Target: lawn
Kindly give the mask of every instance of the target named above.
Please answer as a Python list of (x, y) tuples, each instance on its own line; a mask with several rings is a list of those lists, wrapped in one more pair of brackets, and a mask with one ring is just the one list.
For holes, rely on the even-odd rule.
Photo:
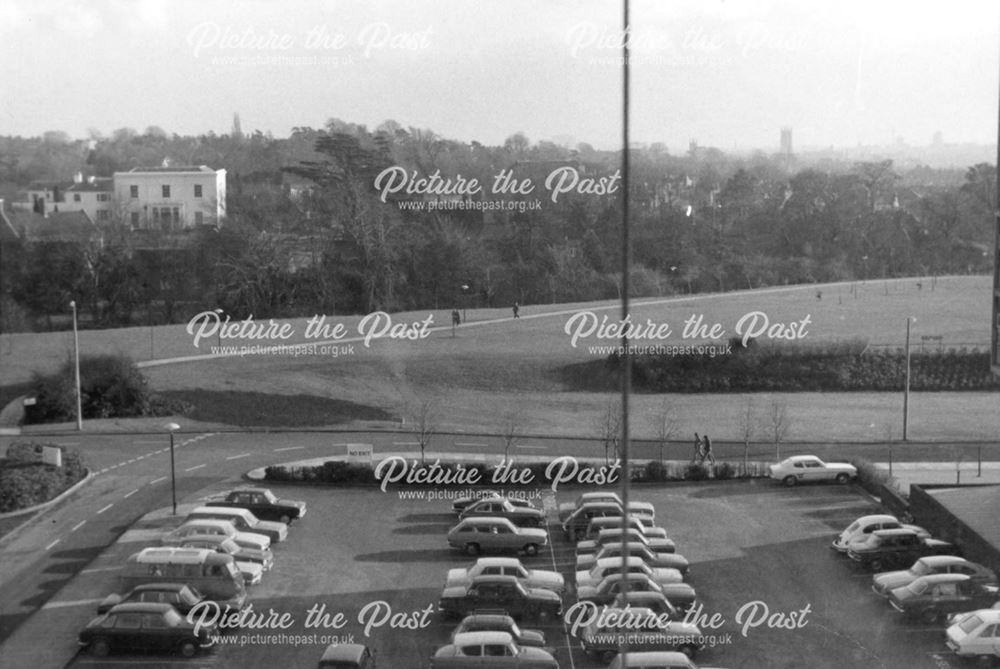
[[(605, 395), (565, 391), (561, 373), (564, 366), (606, 356), (587, 347), (615, 342), (583, 337), (575, 348), (565, 330), (569, 317), (582, 309), (615, 320), (619, 307), (609, 302), (577, 305), (527, 305), (515, 321), (508, 309), (468, 310), (466, 322), (453, 333), (448, 312), (433, 312), (433, 325), (424, 339), (357, 341), (358, 316), (329, 319), (344, 324), (349, 334), (336, 345), (337, 357), (317, 349), (304, 355), (250, 355), (147, 367), (146, 372), (157, 391), (249, 391), (286, 396), (304, 395), (351, 402), (412, 421), (429, 402), (435, 428), (459, 431), (498, 431), (511, 415), (522, 433), (592, 435), (609, 397)], [(721, 294), (635, 300), (632, 311), (635, 322), (668, 323), (674, 333), (662, 344), (706, 343), (706, 338), (682, 338), (683, 322), (695, 315), (706, 325), (720, 324), (719, 343), (736, 334), (735, 325), (747, 312), (763, 312), (771, 324), (810, 321), (801, 339), (811, 342), (864, 338), (873, 346), (903, 346), (907, 317), (913, 317), (911, 342), (927, 347), (985, 346), (989, 342), (989, 277), (954, 277), (935, 281), (917, 279), (777, 288)], [(787, 439), (873, 441), (900, 437), (902, 397), (897, 393), (803, 394), (777, 395), (787, 406), (792, 425)], [(911, 396), (910, 439), (989, 439), (1000, 431), (996, 395), (985, 393), (928, 393)], [(646, 395), (633, 398), (633, 433), (652, 437), (652, 419), (668, 401), (678, 418), (678, 435), (700, 430), (721, 439), (736, 438), (744, 398), (737, 395)], [(196, 349), (183, 325), (81, 333), (82, 351), (124, 352), (141, 361), (205, 354), (219, 339), (207, 336)], [(5, 336), (0, 345), (0, 359), (5, 384), (26, 380), (34, 369), (57, 367), (72, 339), (68, 333)], [(282, 343), (303, 342), (306, 320), (289, 321), (295, 335)], [(431, 312), (393, 315), (394, 324), (423, 321)], [(761, 419), (772, 396), (752, 397)], [(318, 409), (312, 424), (331, 424)], [(237, 345), (256, 342), (222, 341)]]

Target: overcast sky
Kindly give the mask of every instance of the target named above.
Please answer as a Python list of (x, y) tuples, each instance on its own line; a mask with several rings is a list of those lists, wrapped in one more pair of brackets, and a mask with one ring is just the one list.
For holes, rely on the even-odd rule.
[[(388, 119), (453, 138), (495, 145), (519, 130), (530, 138), (613, 147), (620, 139), (621, 3), (602, 0), (395, 0), (369, 1), (125, 0), (4, 0), (0, 5), (0, 134), (37, 135), (49, 129), (83, 138), (92, 127), (106, 134), (116, 128), (157, 126), (178, 134), (227, 133), (237, 111), (245, 131), (260, 129), (285, 137), (294, 126), (320, 127), (331, 117), (374, 126)], [(793, 127), (796, 147), (889, 143), (900, 136), (909, 144), (927, 144), (938, 130), (946, 142), (995, 143), (1000, 62), (1000, 4), (994, 0), (774, 0), (633, 1), (632, 5), (633, 83), (633, 139), (684, 150), (690, 138), (725, 149), (776, 148), (781, 126)]]

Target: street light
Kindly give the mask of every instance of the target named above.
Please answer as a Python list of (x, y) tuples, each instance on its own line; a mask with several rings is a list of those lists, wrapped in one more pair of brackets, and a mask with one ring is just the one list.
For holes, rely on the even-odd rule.
[(68, 303), (72, 310), (72, 316), (74, 339), (74, 355), (75, 377), (76, 409), (76, 414), (77, 430), (82, 432), (82, 409), (81, 388), (79, 347), (77, 310), (75, 300)]
[(169, 431), (170, 441), (170, 454), (171, 476), (172, 510), (172, 515), (177, 515), (176, 489), (175, 462), (174, 451), (174, 432), (180, 429), (180, 425), (172, 422), (163, 426)]
[(910, 377), (911, 373), (910, 354), (910, 337), (911, 323), (917, 320), (913, 317), (907, 317), (906, 321), (905, 358), (904, 402), (903, 407), (903, 416), (902, 441), (907, 441), (908, 413), (908, 404), (910, 388)]

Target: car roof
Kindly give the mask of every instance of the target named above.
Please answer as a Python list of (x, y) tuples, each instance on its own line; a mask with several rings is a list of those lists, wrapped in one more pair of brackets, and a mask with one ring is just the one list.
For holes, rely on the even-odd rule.
[(898, 518), (889, 514), (872, 514), (859, 517), (849, 524), (860, 523), (887, 522), (899, 522)]
[(188, 587), (186, 583), (166, 582), (157, 582), (155, 583), (146, 583), (140, 584), (132, 588), (131, 592), (144, 591), (176, 591), (178, 592)]
[(116, 605), (110, 609), (109, 613), (163, 613), (174, 609), (173, 605), (165, 603), (152, 603), (133, 602), (129, 603), (124, 603)]
[(197, 518), (187, 520), (180, 526), (176, 529), (180, 529), (198, 524), (203, 524), (214, 527), (225, 527), (229, 529), (235, 528), (229, 520), (214, 518)]
[(458, 645), (493, 644), (509, 643), (514, 640), (510, 633), (499, 631), (475, 631), (473, 632), (464, 632), (456, 635), (453, 644)]
[(877, 530), (872, 533), (873, 536), (886, 537), (892, 536), (911, 535), (916, 534), (915, 530), (908, 528), (894, 528), (892, 529), (887, 529)]
[[(601, 558), (596, 561), (596, 566), (601, 567), (619, 566), (622, 564), (623, 560), (622, 556), (614, 556), (608, 557)], [(634, 556), (630, 555), (628, 559), (628, 565), (641, 564), (645, 565), (645, 561), (639, 556)]]
[(154, 562), (159, 563), (163, 562), (174, 563), (199, 564), (206, 561), (207, 556), (217, 554), (208, 549), (170, 547), (148, 547), (133, 555), (136, 562), (145, 563)]
[(501, 613), (477, 613), (466, 616), (459, 625), (484, 624), (502, 624), (509, 625), (515, 622), (513, 618), (509, 615)]
[(331, 644), (326, 649), (319, 661), (340, 661), (359, 662), (367, 646), (360, 644)]
[(913, 583), (922, 582), (932, 585), (941, 583), (960, 582), (971, 580), (970, 575), (960, 574), (950, 574), (936, 574), (923, 576), (916, 579)]
[(206, 514), (219, 515), (242, 516), (246, 517), (252, 513), (248, 510), (240, 507), (212, 506), (201, 506), (203, 507), (198, 507), (189, 513), (189, 517), (195, 514)]
[(521, 562), (518, 558), (506, 557), (484, 557), (477, 559), (476, 565), (495, 566), (523, 566)]
[(462, 520), (458, 525), (478, 524), (513, 525), (513, 523), (508, 519), (503, 517), (487, 516), (478, 516), (474, 517), (470, 517)]
[(951, 555), (929, 555), (921, 558), (918, 560), (932, 566), (937, 567), (945, 565), (972, 563), (962, 557)]
[(482, 575), (472, 578), (472, 584), (487, 582), (519, 583), (517, 577), (510, 575)]
[(681, 652), (671, 651), (648, 651), (644, 652), (629, 652), (627, 663), (622, 665), (625, 667), (667, 666), (686, 667), (691, 666), (688, 657)]

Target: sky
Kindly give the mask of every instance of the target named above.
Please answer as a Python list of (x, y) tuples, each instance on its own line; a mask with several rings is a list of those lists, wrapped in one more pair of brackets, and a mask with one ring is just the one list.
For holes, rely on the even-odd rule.
[[(321, 127), (330, 117), (374, 127), (388, 119), (454, 139), (498, 145), (517, 131), (532, 139), (612, 148), (621, 141), (622, 3), (603, 0), (292, 0), (3, 0), (0, 11), (0, 134), (29, 136), (59, 129), (81, 139), (93, 130), (107, 135), (116, 128), (157, 126), (179, 134), (227, 133), (237, 112), (244, 131), (260, 130), (284, 137), (296, 126)], [(1000, 70), (1000, 4), (994, 0), (635, 0), (631, 3), (632, 137), (635, 142), (664, 142), (673, 152), (686, 150), (689, 140), (722, 149), (777, 149), (781, 127), (792, 127), (796, 148), (894, 143), (925, 145), (939, 131), (945, 142), (996, 143)]]

